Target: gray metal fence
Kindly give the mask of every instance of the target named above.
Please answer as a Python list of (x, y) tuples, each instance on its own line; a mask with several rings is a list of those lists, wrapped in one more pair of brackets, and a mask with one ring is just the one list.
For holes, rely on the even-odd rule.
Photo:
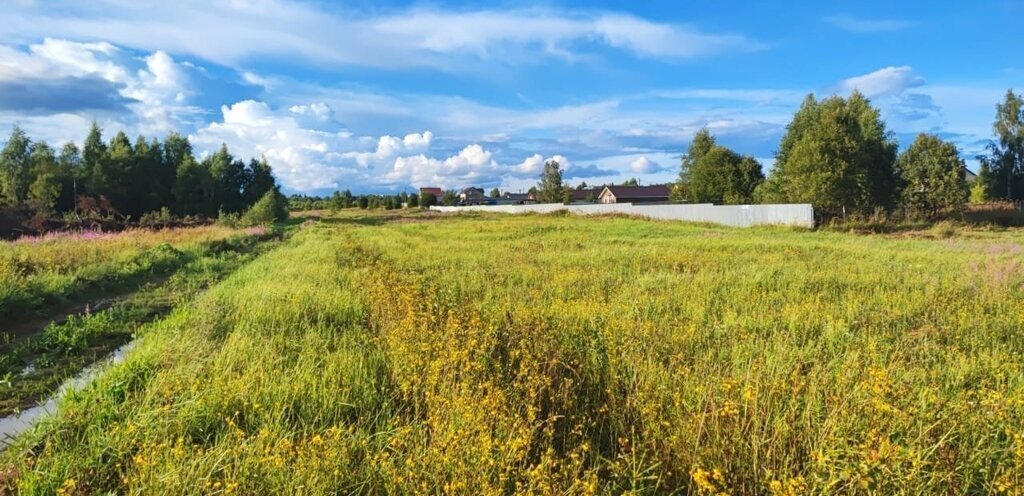
[(541, 204), (449, 207), (432, 205), (431, 210), (443, 212), (458, 212), (473, 211), (515, 214), (534, 213), (548, 213), (565, 210), (578, 215), (622, 214), (653, 219), (712, 223), (736, 227), (747, 227), (759, 225), (784, 225), (814, 228), (813, 207), (809, 204), (732, 205), (695, 204), (665, 205), (635, 205), (626, 203), (614, 204)]

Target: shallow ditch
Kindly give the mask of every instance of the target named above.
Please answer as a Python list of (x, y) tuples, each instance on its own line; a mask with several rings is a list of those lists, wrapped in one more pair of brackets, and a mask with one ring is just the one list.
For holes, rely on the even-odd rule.
[(88, 385), (104, 367), (121, 362), (124, 358), (125, 353), (133, 347), (136, 342), (132, 341), (121, 346), (101, 360), (88, 366), (73, 377), (65, 381), (59, 389), (42, 402), (37, 405), (0, 419), (0, 450), (6, 449), (14, 440), (17, 436), (33, 427), (39, 419), (55, 413), (60, 399), (69, 393), (80, 389)]
[(73, 314), (59, 313), (45, 319), (39, 319), (33, 329), (23, 328), (20, 337), (0, 346), (0, 415), (8, 415), (0, 421), (0, 435), (6, 436), (18, 426), (30, 424), (66, 391), (69, 384), (76, 385), (95, 371), (94, 366), (109, 361), (110, 357), (119, 357), (144, 325), (166, 314), (178, 305), (186, 304), (198, 294), (278, 244), (283, 237), (278, 235), (225, 241), (189, 258), (171, 273), (156, 275), (133, 291), (116, 295), (105, 294), (91, 302), (77, 302)]

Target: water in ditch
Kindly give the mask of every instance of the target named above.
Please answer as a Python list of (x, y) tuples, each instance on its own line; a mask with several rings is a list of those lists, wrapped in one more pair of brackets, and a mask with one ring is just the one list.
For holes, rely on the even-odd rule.
[(135, 345), (134, 340), (118, 348), (99, 361), (81, 371), (73, 377), (64, 382), (58, 390), (38, 405), (0, 419), (0, 450), (4, 449), (10, 445), (18, 435), (32, 428), (39, 420), (56, 412), (60, 399), (69, 393), (80, 389), (88, 385), (104, 367), (118, 363), (124, 359), (124, 355)]

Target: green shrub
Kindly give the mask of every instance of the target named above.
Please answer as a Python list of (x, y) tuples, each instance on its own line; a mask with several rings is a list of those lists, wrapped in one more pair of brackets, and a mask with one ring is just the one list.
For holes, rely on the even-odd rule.
[(241, 217), (240, 223), (245, 226), (250, 226), (285, 221), (288, 217), (288, 203), (286, 198), (276, 189), (272, 189), (265, 194)]
[(162, 207), (160, 210), (156, 210), (149, 212), (143, 214), (140, 219), (139, 224), (148, 227), (155, 227), (172, 223), (175, 219), (170, 210), (166, 207)]
[(225, 212), (221, 210), (218, 216), (217, 224), (232, 228), (239, 227), (241, 220), (241, 214), (234, 212)]
[(989, 195), (985, 184), (981, 181), (975, 181), (973, 185), (971, 185), (969, 203), (979, 205), (991, 201), (990, 195)]

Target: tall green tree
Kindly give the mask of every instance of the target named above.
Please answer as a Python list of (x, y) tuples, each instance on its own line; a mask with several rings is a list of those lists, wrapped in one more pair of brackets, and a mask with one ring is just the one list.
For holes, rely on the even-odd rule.
[(733, 151), (716, 143), (714, 137), (704, 128), (698, 132), (682, 162), (680, 174), (674, 190), (677, 201), (687, 201), (705, 203), (744, 204), (752, 202), (755, 189), (765, 179), (760, 164), (752, 157), (744, 157)]
[(132, 184), (134, 202), (131, 215), (138, 216), (147, 213), (157, 211), (164, 207), (170, 208), (173, 201), (173, 189), (176, 178), (176, 168), (166, 163), (164, 159), (164, 145), (154, 138), (147, 142), (144, 136), (139, 136), (134, 147), (135, 161)]
[(234, 159), (228, 150), (226, 144), (222, 144), (219, 150), (211, 156), (205, 162), (214, 181), (213, 195), (210, 199), (210, 206), (212, 210), (208, 215), (213, 215), (221, 211), (231, 213), (242, 212), (247, 206), (245, 198), (245, 190), (251, 180), (250, 174), (246, 169), (244, 162)]
[[(163, 141), (161, 149), (161, 164), (163, 173), (168, 175), (169, 179), (167, 194), (169, 198), (167, 205), (172, 212), (178, 213), (191, 210), (193, 207), (178, 204), (180, 198), (186, 195), (178, 184), (180, 178), (181, 166), (187, 162), (190, 163), (186, 170), (196, 163), (192, 146), (187, 138), (175, 132), (170, 132)], [(251, 199), (250, 203), (255, 203), (259, 197)]]
[(984, 177), (979, 177), (988, 188), (988, 197), (1018, 200), (1024, 198), (1024, 97), (1015, 94), (1012, 89), (1007, 91), (1003, 101), (996, 106), (996, 114), (993, 129), (997, 139), (989, 144), (989, 155), (979, 157), (986, 174)]
[(679, 176), (670, 194), (672, 200), (678, 202), (687, 201), (691, 201), (689, 187), (691, 179), (691, 172), (695, 164), (716, 145), (715, 140), (708, 129), (702, 128), (695, 135), (686, 154), (682, 156)]
[(335, 190), (332, 195), (330, 201), (330, 209), (333, 213), (343, 208), (343, 203), (344, 201), (339, 191)]
[(194, 158), (192, 145), (187, 138), (177, 133), (171, 132), (164, 140), (161, 151), (164, 164), (174, 170), (188, 158)]
[(118, 132), (111, 140), (107, 148), (106, 159), (101, 162), (99, 167), (93, 171), (95, 193), (108, 199), (111, 205), (122, 215), (132, 215), (135, 196), (135, 190), (132, 184), (136, 160), (134, 149), (127, 135), (123, 132)]
[(895, 168), (897, 144), (885, 127), (879, 113), (864, 96), (856, 92), (848, 98), (831, 97), (819, 102), (809, 95), (795, 115), (781, 142), (772, 174), (758, 190), (756, 196), (761, 202), (812, 203), (817, 211), (827, 216), (838, 215), (848, 209), (856, 211), (869, 211), (875, 208), (892, 208), (898, 200), (898, 178)]
[(541, 203), (562, 203), (564, 199), (564, 188), (561, 167), (558, 161), (550, 160), (545, 163), (538, 186), (538, 201)]
[(6, 143), (0, 152), (0, 204), (10, 206), (17, 206), (22, 204), (27, 198), (29, 187), (32, 180), (31, 172), (32, 166), (32, 143), (24, 131), (19, 126), (15, 125)]
[(83, 144), (81, 160), (82, 159), (80, 171), (79, 184), (84, 186), (83, 191), (91, 195), (97, 195), (102, 188), (100, 172), (104, 167), (107, 157), (107, 149), (102, 137), (102, 130), (94, 120), (91, 125), (90, 130)]
[(58, 164), (65, 178), (60, 197), (58, 197), (57, 206), (58, 211), (70, 211), (76, 208), (77, 197), (82, 189), (81, 193), (84, 193), (84, 188), (81, 184), (81, 175), (82, 159), (78, 148), (75, 143), (69, 141), (62, 146), (58, 159)]
[(32, 145), (31, 166), (33, 181), (28, 189), (27, 198), (28, 205), (35, 211), (37, 216), (44, 218), (51, 216), (56, 210), (58, 199), (61, 195), (65, 180), (53, 150), (46, 142), (37, 142)]
[(162, 163), (160, 147), (158, 142), (148, 142), (145, 137), (140, 135), (136, 140), (133, 150), (133, 162), (129, 170), (129, 182), (126, 186), (126, 204), (124, 208), (124, 213), (137, 219), (144, 213), (158, 210), (163, 205), (159, 193), (162, 186), (158, 176)]
[[(277, 185), (271, 167), (264, 157), (259, 160), (251, 159), (248, 168), (248, 181), (244, 189), (243, 195), (247, 204), (253, 204), (265, 195), (269, 191)], [(352, 194), (346, 190), (343, 194), (347, 193), (348, 203), (352, 203)]]
[(213, 194), (209, 190), (213, 182), (207, 169), (197, 162), (192, 155), (187, 154), (177, 168), (174, 192), (174, 203), (176, 207), (175, 213), (179, 215), (208, 215), (207, 199)]
[(934, 135), (921, 133), (916, 139), (898, 158), (897, 167), (902, 177), (901, 192), (901, 204), (910, 211), (929, 217), (945, 212), (962, 210), (969, 197), (969, 188), (965, 178), (966, 167), (955, 145), (944, 141)]

